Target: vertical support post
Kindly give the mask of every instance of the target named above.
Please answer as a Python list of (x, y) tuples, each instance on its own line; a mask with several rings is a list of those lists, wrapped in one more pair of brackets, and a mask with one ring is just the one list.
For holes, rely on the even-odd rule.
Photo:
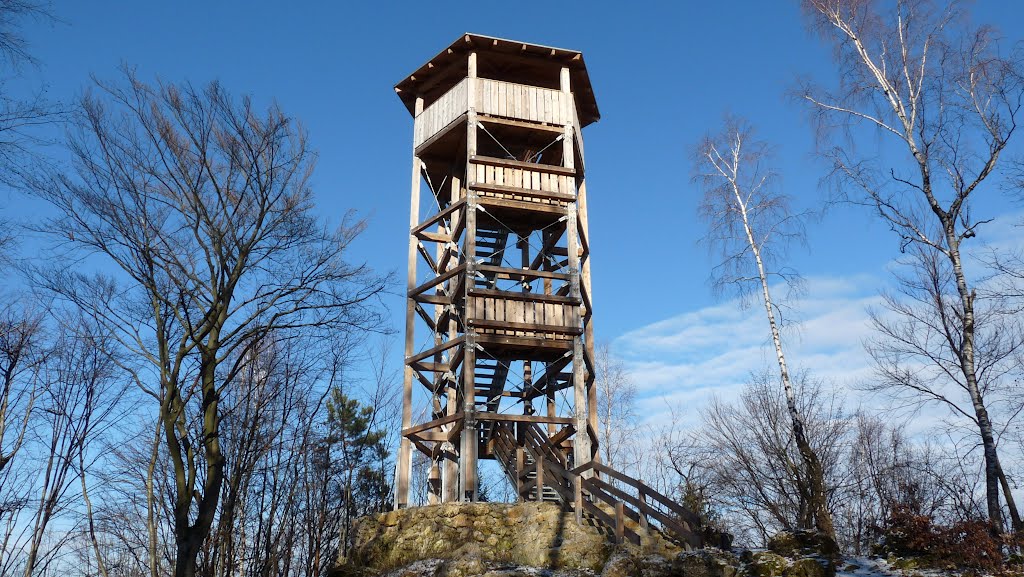
[[(411, 291), (416, 285), (416, 273), (418, 240), (411, 231), (419, 222), (421, 167), (421, 159), (416, 155), (414, 146), (412, 157), (412, 168), (410, 214), (410, 232), (409, 237), (407, 290)], [(415, 301), (407, 295), (405, 350), (405, 364), (403, 379), (403, 394), (402, 427), (403, 431), (411, 426), (412, 416), (412, 390), (414, 377), (412, 368), (408, 360), (414, 353)], [(411, 441), (403, 435), (400, 442), (399, 455), (396, 465), (396, 480), (395, 509), (408, 507), (409, 500), (412, 458), (411, 449)], [(415, 116), (417, 117), (423, 112), (424, 100), (417, 96), (415, 103)]]
[[(549, 380), (546, 389), (546, 416), (551, 417), (557, 417), (555, 382), (554, 380)], [(548, 423), (548, 434), (549, 438), (556, 434), (556, 425), (552, 423)]]
[[(586, 364), (584, 358), (584, 339), (583, 334), (573, 337), (573, 350), (574, 420), (576, 431), (574, 438), (574, 466), (578, 467), (590, 461), (592, 457), (588, 424), (589, 405), (586, 392)], [(580, 280), (580, 264), (581, 248), (579, 243), (577, 218), (578, 214), (577, 202), (570, 202), (567, 209), (566, 233), (567, 237), (570, 281), (570, 296), (581, 299)], [(564, 127), (563, 150), (563, 166), (575, 169), (574, 138), (575, 127), (573, 123), (571, 110), (563, 110), (563, 118), (567, 119)], [(571, 90), (569, 68), (563, 66), (560, 78), (562, 101), (567, 108), (575, 106)], [(577, 179), (573, 176), (570, 180), (574, 194), (576, 191)], [(587, 477), (592, 476), (592, 469), (582, 474)]]
[[(459, 462), (452, 456), (456, 453), (455, 448), (451, 442), (446, 442), (442, 452), (444, 461), (444, 465), (442, 473), (442, 502), (446, 503), (459, 501)], [(446, 414), (450, 416), (458, 413), (457, 390), (457, 381), (453, 373), (447, 373)], [(452, 174), (449, 205), (453, 204), (459, 200), (461, 194), (462, 180), (460, 176)], [(458, 335), (458, 325), (453, 315), (449, 315), (447, 326), (449, 340), (455, 339)], [(449, 235), (453, 235), (462, 211), (456, 211), (452, 216), (451, 227), (445, 232)], [(450, 268), (458, 266), (459, 262), (451, 262), (458, 259), (458, 251), (452, 249), (450, 245), (446, 245), (445, 250), (454, 253), (448, 260)], [(454, 286), (458, 279), (448, 280), (448, 287)], [(455, 422), (449, 426), (455, 427)], [(447, 307), (454, 306), (448, 303)]]
[[(577, 196), (578, 222), (579, 233), (582, 239), (581, 248), (584, 252), (581, 256), (581, 282), (584, 310), (583, 318), (585, 354), (593, 367), (594, 359), (593, 296), (592, 290), (589, 233), (586, 181), (585, 176), (579, 180)], [(597, 421), (598, 416), (597, 403), (597, 389), (595, 385), (595, 376), (589, 369), (586, 373), (586, 391), (588, 407), (589, 427), (596, 433), (599, 429)], [(591, 459), (600, 463), (600, 439), (591, 437)], [(579, 171), (583, 172), (583, 167), (579, 167)]]
[(441, 482), (439, 469), (437, 461), (432, 461), (428, 473), (428, 477), (427, 481), (428, 485), (428, 505), (434, 505), (440, 503)]
[[(461, 434), (460, 463), (460, 499), (464, 501), (475, 502), (477, 498), (477, 458), (479, 438), (475, 410), (475, 389), (474, 382), (476, 347), (475, 340), (467, 327), (466, 346), (463, 364), (464, 425)], [(471, 276), (466, 282), (472, 282)]]
[[(476, 344), (474, 328), (466, 326), (465, 350), (463, 364), (463, 382), (464, 426), (462, 432), (460, 459), (461, 500), (475, 502), (477, 498), (477, 463), (478, 441), (477, 423), (475, 415), (475, 386)], [(464, 284), (466, 293), (463, 298), (469, 299), (468, 292), (473, 285), (477, 269), (476, 259), (477, 209), (476, 194), (473, 188), (475, 181), (475, 174), (470, 174), (468, 179), (465, 224), (465, 237), (464, 250), (467, 260), (465, 272), (466, 278)], [(477, 153), (477, 121), (476, 105), (477, 83), (477, 52), (471, 52), (468, 56), (467, 96), (468, 100), (467, 125), (467, 149), (466, 166), (469, 167), (469, 159)]]
[[(443, 502), (441, 469), (445, 460), (443, 446), (441, 451), (437, 451), (437, 457), (432, 457), (427, 479), (428, 495), (428, 504), (433, 505)], [(447, 377), (447, 372), (434, 372), (433, 376), (432, 407), (432, 418), (437, 419), (447, 415), (447, 406), (442, 404), (440, 393)], [(433, 306), (434, 346), (438, 347), (443, 343), (446, 336), (446, 330), (440, 325), (444, 312), (444, 305), (436, 304)], [(435, 261), (434, 274), (439, 275), (443, 273), (442, 265), (445, 248), (441, 243), (435, 243)], [(434, 362), (440, 364), (446, 361), (450, 353), (446, 351), (434, 354)], [(430, 192), (435, 195), (437, 205), (440, 209), (444, 201), (440, 190)], [(438, 234), (444, 234), (445, 228), (443, 221), (438, 223), (437, 228)], [(453, 425), (441, 426), (441, 431), (444, 432)]]

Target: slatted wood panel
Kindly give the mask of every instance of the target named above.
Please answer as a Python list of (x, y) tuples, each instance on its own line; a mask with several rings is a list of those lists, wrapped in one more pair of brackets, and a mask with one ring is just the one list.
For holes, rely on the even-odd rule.
[[(579, 122), (572, 95), (557, 90), (481, 78), (477, 80), (477, 113), (562, 126), (571, 120), (578, 128)], [(414, 121), (414, 146), (418, 146), (442, 130), (468, 110), (468, 79), (464, 79), (425, 109)]]
[(492, 197), (565, 206), (568, 200), (546, 197), (542, 195), (531, 195), (529, 191), (549, 192), (572, 196), (575, 192), (568, 176), (550, 173), (543, 170), (528, 170), (520, 168), (495, 166), (480, 164), (474, 165), (475, 184), (511, 187), (524, 190), (506, 192), (486, 191), (481, 194)]
[[(578, 307), (571, 304), (540, 302), (534, 302), (519, 299), (475, 296), (467, 299), (467, 320), (471, 323), (478, 321), (510, 323), (510, 329), (483, 329), (489, 333), (513, 336), (531, 336), (542, 335), (546, 338), (557, 339), (571, 339), (571, 333), (580, 326)], [(513, 327), (515, 324), (540, 326), (552, 328), (560, 327), (559, 332), (546, 332), (542, 330), (525, 330)]]
[(570, 112), (574, 107), (571, 103), (571, 97), (557, 90), (487, 79), (479, 79), (477, 86), (477, 111), (484, 114), (514, 119), (553, 124), (565, 124), (570, 117)]
[(468, 110), (468, 78), (463, 80), (434, 102), (415, 118), (414, 127), (414, 148), (418, 146), (439, 132)]
[(576, 144), (579, 149), (579, 156), (581, 160), (584, 158), (583, 140), (581, 132), (580, 124), (576, 108), (572, 105), (572, 112), (573, 124), (577, 138), (576, 139)]

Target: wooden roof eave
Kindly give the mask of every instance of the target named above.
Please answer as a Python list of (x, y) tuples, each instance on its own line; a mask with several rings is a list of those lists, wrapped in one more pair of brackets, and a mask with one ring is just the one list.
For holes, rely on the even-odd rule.
[(466, 33), (396, 85), (395, 91), (406, 107), (410, 114), (414, 114), (416, 97), (432, 87), (445, 76), (451, 73), (453, 68), (459, 68), (465, 66), (458, 60), (464, 60), (464, 55), (474, 49), (498, 52), (508, 54), (551, 59), (571, 68), (574, 90), (578, 95), (580, 107), (580, 123), (584, 126), (597, 121), (600, 116), (582, 53), (578, 51), (516, 41), (470, 33)]

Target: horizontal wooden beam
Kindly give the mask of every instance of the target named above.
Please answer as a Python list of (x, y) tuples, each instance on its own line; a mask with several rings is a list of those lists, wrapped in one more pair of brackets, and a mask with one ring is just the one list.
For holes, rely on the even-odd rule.
[(439, 418), (422, 424), (407, 428), (402, 430), (402, 435), (407, 437), (425, 431), (436, 428), (449, 423), (455, 422), (463, 418), (464, 413), (460, 412), (455, 414)]
[[(574, 195), (565, 193), (512, 186), (477, 182), (469, 182), (469, 188), (479, 191), (542, 198), (567, 202), (572, 202), (577, 199)], [(561, 210), (564, 212), (564, 206)]]
[(532, 292), (518, 292), (487, 289), (471, 288), (468, 293), (470, 297), (488, 297), (522, 301), (577, 305), (581, 304), (581, 299), (567, 296), (549, 295)]
[(481, 272), (488, 272), (504, 276), (499, 276), (499, 278), (514, 280), (523, 280), (529, 278), (547, 278), (567, 281), (571, 278), (569, 274), (551, 272), (547, 271), (509, 268), (489, 265), (479, 265), (475, 268)]
[(554, 333), (572, 335), (579, 335), (583, 333), (583, 329), (580, 327), (564, 325), (552, 325), (528, 323), (516, 323), (504, 321), (493, 321), (482, 319), (468, 319), (467, 324), (474, 327), (481, 328), (503, 329), (515, 331), (546, 333)]
[(535, 131), (546, 131), (555, 134), (563, 134), (565, 129), (564, 125), (552, 125), (530, 121), (514, 120), (486, 115), (478, 113), (477, 117), (478, 121), (488, 124), (496, 124), (524, 128)]
[(453, 203), (443, 210), (433, 215), (410, 230), (412, 235), (417, 235), (436, 223), (450, 215), (464, 206), (466, 202), (465, 197)]
[(425, 442), (445, 442), (448, 440), (446, 432), (438, 432), (427, 431), (408, 435), (414, 437), (419, 440)]
[(565, 440), (576, 432), (574, 425), (568, 425), (553, 436), (549, 439), (549, 443), (555, 446), (559, 445)]
[[(535, 219), (542, 215), (546, 215), (550, 218), (559, 217), (563, 216), (565, 211), (563, 206), (528, 201), (526, 200), (516, 200), (492, 197), (485, 194), (481, 194), (477, 196), (477, 201), (483, 208), (493, 210), (501, 210), (518, 211), (527, 213)], [(545, 222), (543, 219), (533, 221), (533, 225)]]
[(415, 232), (415, 235), (419, 240), (424, 241), (442, 243), (450, 242), (453, 238), (449, 235), (435, 232), (424, 231)]
[(421, 303), (439, 305), (445, 305), (452, 304), (452, 299), (445, 295), (440, 295), (436, 294), (432, 295), (424, 294), (418, 294), (411, 297), (415, 302)]
[(461, 344), (465, 341), (465, 336), (460, 336), (408, 358), (406, 363), (411, 363), (422, 360)]
[(408, 296), (410, 297), (414, 297), (439, 284), (465, 271), (465, 264), (462, 264), (443, 273), (429, 280), (425, 283), (409, 291)]
[(414, 361), (409, 363), (413, 368), (419, 371), (438, 373), (444, 373), (450, 370), (450, 363), (438, 363), (418, 361)]
[(560, 352), (568, 350), (572, 350), (573, 344), (571, 340), (543, 339), (543, 338), (488, 334), (477, 334), (475, 338), (478, 344), (531, 349), (541, 349), (552, 350)]
[(468, 160), (472, 163), (535, 171), (568, 176), (575, 176), (577, 171), (573, 168), (547, 164), (535, 163), (521, 161), (480, 155), (472, 155)]
[(476, 413), (476, 419), (479, 421), (520, 422), (533, 423), (571, 425), (575, 420), (570, 417), (558, 417), (538, 415), (520, 415), (493, 413)]

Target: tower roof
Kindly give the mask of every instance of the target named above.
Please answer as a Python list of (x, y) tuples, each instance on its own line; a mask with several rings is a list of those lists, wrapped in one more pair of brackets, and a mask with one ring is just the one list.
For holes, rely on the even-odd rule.
[(564, 66), (569, 66), (572, 91), (576, 99), (580, 124), (586, 126), (598, 120), (600, 115), (587, 70), (581, 52), (469, 33), (465, 33), (444, 50), (395, 86), (396, 92), (410, 113), (414, 113), (416, 97), (423, 97), (427, 106), (468, 75), (468, 52), (478, 52), (478, 73), (480, 77), (557, 89), (559, 85), (559, 71)]

